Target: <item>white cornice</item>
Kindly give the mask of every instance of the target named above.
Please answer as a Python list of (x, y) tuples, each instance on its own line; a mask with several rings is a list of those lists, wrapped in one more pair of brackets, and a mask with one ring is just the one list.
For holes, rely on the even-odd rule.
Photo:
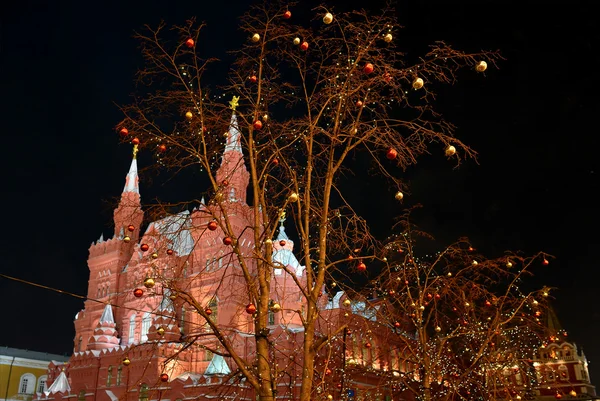
[(13, 357), (4, 355), (0, 355), (0, 365), (10, 365), (18, 367), (25, 367), (30, 368), (47, 370), (48, 366), (51, 361), (47, 361), (35, 360), (17, 357)]

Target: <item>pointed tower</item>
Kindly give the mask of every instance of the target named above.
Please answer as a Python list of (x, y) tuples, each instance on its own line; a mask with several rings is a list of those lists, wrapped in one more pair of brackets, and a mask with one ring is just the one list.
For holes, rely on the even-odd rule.
[[(139, 182), (136, 157), (138, 149), (134, 144), (133, 156), (129, 171), (127, 175), (125, 184), (118, 207), (114, 210), (114, 233), (115, 237), (122, 239), (126, 242), (131, 242), (136, 243), (139, 237), (140, 229), (143, 219), (143, 212), (141, 208), (141, 201), (139, 189)], [(133, 226), (133, 231), (129, 230), (130, 226)]]
[(246, 203), (247, 188), (249, 183), (249, 174), (244, 163), (241, 142), (241, 133), (239, 129), (235, 108), (237, 107), (237, 100), (235, 96), (230, 103), (233, 110), (228, 131), (227, 140), (220, 167), (217, 171), (216, 176), (217, 182), (220, 183), (225, 199), (231, 202), (239, 202)]
[(87, 349), (92, 350), (99, 350), (117, 347), (119, 344), (118, 334), (115, 328), (116, 326), (111, 305), (107, 304), (105, 307), (101, 317), (94, 331), (94, 334), (88, 341)]

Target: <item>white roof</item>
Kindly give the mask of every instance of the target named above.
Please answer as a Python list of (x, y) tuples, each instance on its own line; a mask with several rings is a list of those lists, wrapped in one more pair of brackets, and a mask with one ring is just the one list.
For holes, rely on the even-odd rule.
[(49, 394), (55, 394), (59, 392), (64, 393), (69, 393), (71, 389), (69, 384), (68, 379), (64, 371), (62, 371), (57, 378), (48, 389), (44, 392), (47, 398)]
[(139, 194), (138, 176), (137, 165), (137, 160), (134, 158), (132, 161), (129, 171), (126, 177), (126, 182), (124, 187), (123, 192), (133, 192)]
[(110, 304), (107, 304), (105, 307), (99, 322), (101, 323), (105, 322), (110, 323), (115, 323), (113, 315), (112, 308)]
[(236, 115), (233, 113), (230, 121), (230, 125), (228, 133), (227, 142), (225, 149), (225, 152), (230, 151), (236, 151), (242, 154), (241, 141), (241, 133), (239, 129)]
[(213, 357), (204, 374), (207, 375), (226, 375), (232, 373), (226, 362), (222, 356), (214, 353)]

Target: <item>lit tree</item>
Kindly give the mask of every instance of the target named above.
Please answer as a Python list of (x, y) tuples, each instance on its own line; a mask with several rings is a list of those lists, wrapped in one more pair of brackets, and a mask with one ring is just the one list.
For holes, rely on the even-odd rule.
[[(546, 324), (549, 288), (534, 289), (526, 282), (534, 267), (548, 264), (548, 256), (542, 253), (529, 257), (514, 253), (507, 253), (499, 258), (488, 259), (479, 254), (466, 239), (462, 239), (440, 251), (429, 255), (422, 255), (423, 245), (428, 239), (405, 219), (403, 231), (386, 244), (381, 273), (372, 282), (362, 297), (371, 318), (363, 321), (361, 326), (370, 328), (356, 330), (353, 351), (348, 356), (352, 359), (343, 372), (345, 376), (365, 369), (375, 376), (379, 385), (412, 394), (418, 400), (450, 400), (467, 399), (490, 400), (501, 398), (518, 400), (531, 393), (536, 383), (536, 374), (531, 361), (550, 336)], [(380, 359), (389, 365), (387, 370), (371, 369)], [(366, 344), (372, 354), (368, 359), (362, 356)]]
[[(405, 185), (400, 176), (402, 170), (416, 162), (418, 157), (429, 152), (459, 162), (475, 153), (452, 134), (455, 128), (433, 109), (436, 86), (455, 83), (457, 71), (465, 68), (481, 74), (500, 57), (496, 52), (464, 53), (438, 41), (424, 55), (409, 63), (397, 49), (394, 38), (400, 28), (391, 9), (376, 13), (357, 11), (335, 13), (323, 6), (313, 10), (314, 19), (301, 26), (293, 18), (294, 5), (269, 3), (253, 8), (241, 19), (241, 28), (248, 36), (248, 42), (234, 53), (236, 57), (228, 83), (217, 90), (227, 97), (213, 95), (203, 77), (213, 60), (198, 53), (202, 25), (192, 20), (168, 32), (163, 25), (137, 35), (147, 64), (139, 73), (140, 86), (132, 104), (121, 108), (126, 118), (117, 127), (126, 143), (132, 141), (156, 155), (156, 167), (179, 171), (189, 167), (202, 170), (209, 182), (208, 201), (190, 200), (201, 207), (193, 212), (189, 223), (199, 234), (193, 239), (200, 242), (203, 230), (219, 229), (228, 248), (224, 264), (239, 266), (240, 274), (223, 275), (220, 286), (243, 283), (244, 293), (236, 295), (247, 300), (253, 318), (256, 354), (253, 361), (246, 361), (230, 340), (234, 329), (217, 325), (207, 311), (206, 294), (195, 293), (183, 276), (184, 266), (152, 269), (151, 276), (204, 318), (218, 344), (210, 350), (231, 357), (261, 400), (274, 399), (274, 379), (283, 374), (275, 363), (267, 327), (272, 305), (271, 290), (274, 268), (282, 268), (293, 277), (304, 307), (295, 310), (303, 325), (301, 351), (301, 400), (309, 401), (316, 381), (314, 363), (318, 351), (345, 329), (343, 322), (326, 335), (316, 335), (316, 325), (323, 305), (319, 298), (330, 274), (349, 265), (363, 272), (371, 261), (384, 255), (364, 218), (358, 215), (339, 185), (353, 169), (353, 158), (360, 152), (368, 156), (377, 173), (386, 176), (397, 199), (402, 200)], [(299, 238), (298, 258), (306, 269), (302, 280), (286, 267), (273, 261), (276, 244), (271, 241), (287, 213)], [(248, 179), (248, 200), (255, 205), (245, 217), (246, 227), (233, 226), (232, 219), (231, 196), (246, 199), (246, 194), (231, 194), (230, 183)], [(245, 158), (221, 159), (225, 147), (240, 147)], [(231, 165), (226, 177), (219, 173), (220, 162)], [(199, 340), (190, 333), (186, 340)]]

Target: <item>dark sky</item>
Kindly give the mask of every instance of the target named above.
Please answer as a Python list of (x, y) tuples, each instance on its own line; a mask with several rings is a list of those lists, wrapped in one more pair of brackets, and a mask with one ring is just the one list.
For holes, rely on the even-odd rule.
[[(425, 156), (406, 176), (412, 188), (404, 204), (422, 203), (416, 220), (443, 243), (465, 235), (490, 256), (498, 256), (505, 250), (544, 251), (557, 257), (548, 267), (538, 269), (536, 281), (557, 287), (554, 304), (571, 339), (584, 348), (591, 363), (592, 380), (600, 379), (600, 347), (595, 340), (600, 329), (600, 311), (596, 297), (597, 255), (599, 248), (597, 202), (600, 142), (598, 138), (600, 49), (600, 35), (592, 2), (579, 2), (441, 1), (402, 2), (397, 8), (403, 29), (395, 37), (402, 49), (412, 55), (426, 50), (426, 45), (437, 39), (468, 51), (500, 49), (505, 59), (498, 70), (489, 70), (485, 78), (472, 72), (461, 74), (459, 84), (440, 93), (439, 108), (458, 128), (457, 135), (479, 152), (479, 164), (468, 162), (456, 170), (439, 155)], [(2, 231), (0, 272), (81, 295), (87, 291), (87, 250), (91, 242), (112, 232), (111, 200), (120, 194), (130, 160), (130, 148), (118, 144), (113, 128), (121, 117), (115, 103), (125, 104), (133, 88), (133, 74), (142, 63), (131, 33), (146, 23), (155, 26), (160, 19), (177, 24), (194, 15), (209, 23), (202, 46), (212, 55), (223, 58), (223, 49), (234, 48), (245, 38), (236, 31), (236, 19), (245, 9), (247, 2), (167, 2), (163, 1), (95, 2), (23, 0), (3, 6), (1, 18), (0, 77), (2, 152)], [(5, 327), (0, 336), (0, 345), (64, 354), (72, 352), (73, 317), (83, 304), (81, 300), (0, 278), (0, 291)], [(356, 186), (365, 193), (363, 205), (383, 203), (388, 213), (379, 219), (392, 219), (391, 200), (369, 197), (378, 181), (366, 180)], [(159, 182), (151, 189), (142, 182), (142, 199), (147, 200), (161, 191)], [(229, 68), (227, 58), (220, 67), (224, 73)], [(363, 4), (380, 6), (375, 0)]]

